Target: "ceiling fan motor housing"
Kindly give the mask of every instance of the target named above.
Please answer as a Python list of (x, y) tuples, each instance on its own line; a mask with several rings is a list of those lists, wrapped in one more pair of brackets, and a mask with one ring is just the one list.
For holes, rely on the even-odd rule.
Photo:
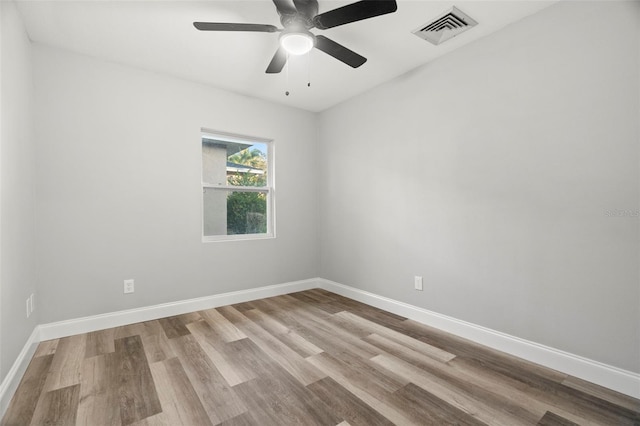
[(313, 20), (299, 13), (282, 15), (281, 14), (280, 19), (282, 24), (285, 29), (289, 29), (289, 28), (302, 30), (303, 29), (308, 30), (314, 27)]

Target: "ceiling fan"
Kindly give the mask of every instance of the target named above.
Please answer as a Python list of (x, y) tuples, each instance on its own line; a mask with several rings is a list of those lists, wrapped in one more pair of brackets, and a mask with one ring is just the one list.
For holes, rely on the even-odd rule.
[(350, 66), (356, 68), (365, 63), (367, 59), (336, 42), (322, 35), (315, 35), (309, 31), (314, 28), (323, 30), (358, 21), (394, 12), (398, 9), (395, 0), (362, 0), (318, 15), (318, 0), (273, 0), (281, 22), (283, 29), (267, 24), (194, 22), (194, 26), (199, 30), (206, 31), (223, 31), (280, 32), (280, 45), (267, 68), (265, 73), (279, 73), (285, 65), (287, 60), (287, 54), (300, 55), (307, 53), (314, 47)]

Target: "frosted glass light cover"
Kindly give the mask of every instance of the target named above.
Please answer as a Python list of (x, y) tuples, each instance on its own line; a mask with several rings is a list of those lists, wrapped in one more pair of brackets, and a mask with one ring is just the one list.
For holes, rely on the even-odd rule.
[(283, 48), (289, 53), (293, 55), (301, 55), (305, 54), (310, 51), (313, 47), (313, 38), (310, 34), (302, 33), (297, 33), (287, 33), (282, 35), (280, 39), (280, 43)]

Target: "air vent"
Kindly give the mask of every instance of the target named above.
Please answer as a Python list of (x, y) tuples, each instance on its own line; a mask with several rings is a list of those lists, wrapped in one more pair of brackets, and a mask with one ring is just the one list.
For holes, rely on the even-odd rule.
[(477, 22), (454, 6), (452, 9), (430, 22), (421, 26), (412, 32), (417, 36), (430, 42), (436, 46), (460, 34), (477, 25)]

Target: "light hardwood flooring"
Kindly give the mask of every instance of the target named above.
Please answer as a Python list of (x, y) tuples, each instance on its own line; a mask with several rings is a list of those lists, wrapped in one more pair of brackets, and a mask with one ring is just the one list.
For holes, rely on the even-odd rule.
[(5, 415), (1, 425), (261, 425), (477, 425), (640, 425), (640, 401), (464, 340), (398, 316), (325, 291), (317, 289), (48, 341), (40, 344)]

